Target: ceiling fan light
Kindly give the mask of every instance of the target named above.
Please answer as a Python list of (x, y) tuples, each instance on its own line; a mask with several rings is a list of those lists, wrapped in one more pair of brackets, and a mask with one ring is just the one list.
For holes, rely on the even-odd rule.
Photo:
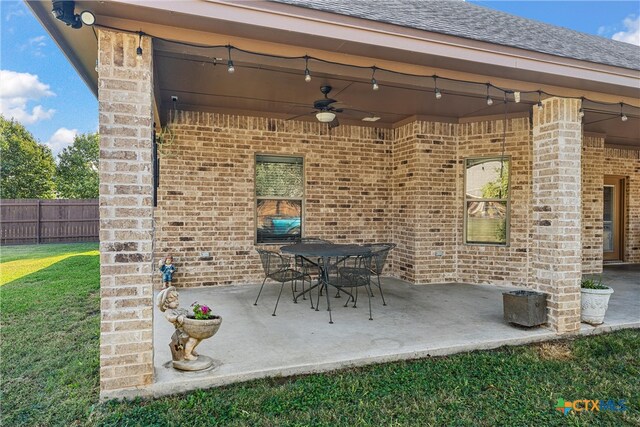
[(316, 114), (316, 116), (317, 120), (324, 123), (332, 122), (335, 118), (336, 115), (332, 112), (328, 111), (321, 111)]

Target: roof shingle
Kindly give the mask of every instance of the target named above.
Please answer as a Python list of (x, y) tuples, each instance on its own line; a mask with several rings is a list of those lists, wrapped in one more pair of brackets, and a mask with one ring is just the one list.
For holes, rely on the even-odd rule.
[(616, 41), (512, 15), (459, 0), (391, 0), (383, 1), (361, 0), (271, 0), (276, 2), (402, 26), (534, 51), (569, 58), (630, 69), (640, 70), (640, 47), (630, 44)]

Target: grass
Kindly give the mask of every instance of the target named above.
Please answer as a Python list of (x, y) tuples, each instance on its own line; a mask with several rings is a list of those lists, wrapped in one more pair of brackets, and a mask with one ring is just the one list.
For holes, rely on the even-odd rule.
[[(393, 363), (294, 378), (267, 379), (151, 400), (98, 403), (99, 341), (98, 257), (85, 246), (61, 248), (48, 245), (50, 251), (66, 252), (69, 256), (45, 268), (34, 271), (1, 287), (2, 355), (0, 363), (2, 402), (1, 425), (14, 426), (87, 425), (94, 426), (152, 426), (205, 425), (209, 426), (404, 425), (451, 425), (586, 426), (591, 425), (640, 426), (640, 330), (629, 330), (603, 335), (528, 346), (512, 347), (409, 362)], [(626, 399), (626, 412), (605, 411), (573, 413), (566, 416), (554, 409), (559, 397), (566, 400), (589, 399)], [(18, 260), (13, 248), (3, 248), (3, 255)], [(21, 246), (20, 251), (27, 261), (30, 252)]]

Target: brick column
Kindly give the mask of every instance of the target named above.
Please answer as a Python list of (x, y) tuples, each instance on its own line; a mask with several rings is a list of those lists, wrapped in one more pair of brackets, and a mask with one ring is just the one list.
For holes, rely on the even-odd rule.
[(549, 323), (559, 333), (576, 332), (580, 326), (580, 296), (581, 266), (581, 150), (582, 140), (581, 121), (577, 114), (581, 104), (579, 100), (559, 98), (551, 98), (543, 101), (543, 109), (533, 107), (533, 211), (534, 229), (532, 264), (533, 284), (541, 291), (550, 295), (548, 306)]
[(143, 38), (143, 55), (137, 57), (138, 35), (98, 30), (99, 75), (100, 177), (100, 231), (101, 299), (100, 377), (101, 397), (115, 396), (114, 390), (143, 386), (153, 382), (153, 330), (152, 249), (153, 244), (152, 119), (152, 48), (150, 38)]

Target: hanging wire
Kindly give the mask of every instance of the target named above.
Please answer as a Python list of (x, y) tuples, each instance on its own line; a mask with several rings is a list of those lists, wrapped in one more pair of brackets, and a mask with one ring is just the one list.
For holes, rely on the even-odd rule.
[[(468, 85), (485, 85), (503, 93), (537, 94), (552, 97), (557, 96), (568, 99), (579, 99), (603, 106), (607, 106), (620, 105), (632, 108), (638, 108), (633, 105), (622, 102), (608, 102), (592, 100), (583, 96), (572, 96), (556, 95), (552, 93), (540, 90), (523, 91), (505, 88), (489, 83), (480, 83), (476, 81), (448, 78), (435, 75), (429, 75), (403, 72), (391, 69), (374, 66), (357, 65), (333, 61), (317, 57), (307, 55), (297, 56), (288, 56), (272, 54), (244, 49), (229, 44), (223, 45), (206, 45), (175, 40), (143, 33), (142, 31), (133, 31), (106, 25), (99, 25), (97, 24), (93, 26), (131, 34), (146, 35), (160, 41), (177, 45), (205, 49), (228, 49), (229, 56), (233, 50), (254, 56), (277, 59), (288, 60), (294, 60), (305, 59), (306, 61), (311, 60), (327, 64), (348, 67), (355, 69), (374, 69), (382, 72), (409, 77), (424, 78), (433, 78), (436, 84), (438, 79), (451, 82), (470, 84)], [(440, 99), (442, 94), (436, 85), (435, 89), (437, 98)], [(232, 69), (236, 71), (230, 58)], [(614, 114), (607, 111), (606, 114)]]
[(504, 161), (506, 146), (506, 134), (508, 114), (508, 108), (507, 95), (505, 91), (504, 96), (504, 108), (503, 129), (503, 133), (501, 153), (500, 164), (501, 162), (500, 169), (500, 173), (499, 198), (501, 199), (503, 198), (502, 189), (502, 185), (504, 173)]

